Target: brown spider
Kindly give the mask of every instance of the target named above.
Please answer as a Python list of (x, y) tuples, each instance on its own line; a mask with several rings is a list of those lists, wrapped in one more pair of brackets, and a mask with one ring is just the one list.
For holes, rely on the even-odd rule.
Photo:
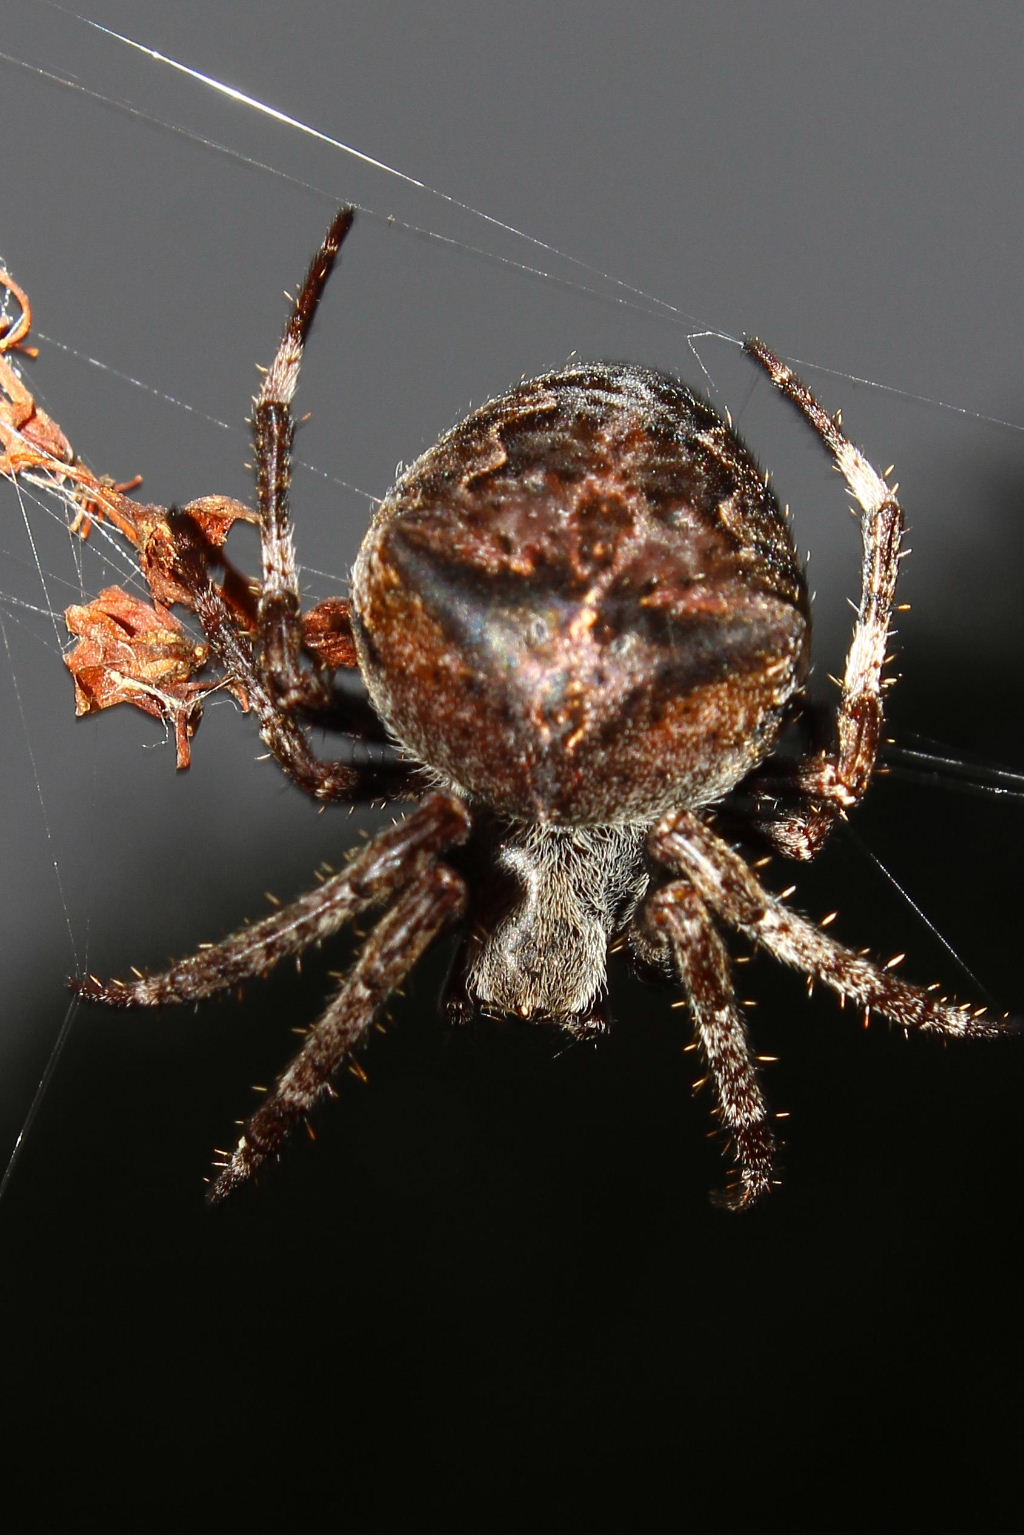
[[(912, 984), (840, 944), (763, 888), (747, 863), (712, 827), (713, 808), (742, 802), (771, 846), (793, 858), (810, 859), (870, 784), (881, 734), (883, 677), (903, 528), (896, 495), (793, 373), (758, 340), (745, 347), (819, 434), (862, 512), (863, 586), (831, 745), (773, 770), (796, 808), (782, 809), (762, 767), (801, 705), (811, 638), (806, 585), (783, 512), (747, 449), (713, 408), (674, 379), (635, 365), (580, 364), (521, 384), (471, 414), (403, 473), (374, 516), (354, 568), (351, 599), (302, 614), (288, 510), (293, 397), (307, 334), (354, 210), (341, 209), (312, 264), (253, 408), (263, 580), (240, 582), (199, 509), (219, 508), (228, 525), (246, 509), (210, 498), (178, 513), (136, 506), (104, 483), (90, 503), (111, 506), (130, 525), (163, 622), (173, 601), (197, 615), (206, 641), (180, 661), (183, 676), (209, 663), (257, 716), (263, 740), (287, 775), (320, 801), (405, 797), (417, 806), (317, 889), (157, 975), (126, 981), (76, 980), (80, 996), (117, 1007), (189, 1002), (225, 991), (324, 940), (362, 911), (384, 907), (357, 960), (298, 1053), (253, 1116), (210, 1191), (219, 1200), (247, 1180), (310, 1112), (427, 947), (453, 922), (464, 929), (446, 1005), (454, 1019), (476, 1014), (550, 1022), (580, 1037), (603, 1031), (608, 947), (623, 939), (638, 969), (670, 981), (685, 993), (736, 1172), (721, 1201), (745, 1209), (774, 1184), (775, 1143), (720, 928), (734, 928), (795, 969), (900, 1025), (953, 1036), (996, 1037), (1009, 1027)], [(320, 762), (311, 752), (305, 726), (338, 714), (351, 738), (381, 725), (398, 752), (391, 763)], [(335, 668), (359, 668), (375, 715), (370, 723), (330, 685)], [(179, 750), (187, 752), (198, 685), (188, 680), (177, 697)], [(151, 708), (168, 642), (160, 629), (162, 648), (139, 687)], [(94, 483), (68, 448), (59, 455), (79, 485)]]

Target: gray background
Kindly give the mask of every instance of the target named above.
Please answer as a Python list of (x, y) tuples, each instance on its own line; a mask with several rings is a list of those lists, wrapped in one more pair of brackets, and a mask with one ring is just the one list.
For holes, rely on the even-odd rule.
[[(1020, 1232), (1017, 1054), (866, 1034), (763, 964), (746, 976), (776, 1106), (790, 1111), (787, 1186), (770, 1207), (736, 1223), (706, 1209), (704, 1190), (718, 1173), (666, 999), (619, 982), (617, 1038), (596, 1055), (478, 1038), (447, 1046), (430, 1004), (444, 964), (427, 965), (370, 1058), (371, 1076), (249, 1201), (205, 1221), (199, 1195), (208, 1153), (288, 1055), (288, 1029), (316, 1014), (326, 966), (252, 990), (245, 1003), (155, 1020), (79, 1014), (0, 1214), (5, 1236), (16, 1520), (21, 1527), (598, 1528), (1015, 1527), (1020, 1401), (1012, 1247)], [(88, 13), (663, 301), (624, 303), (626, 291), (372, 168), (224, 101), (43, 3), (1, 9), (3, 53), (80, 82), (79, 93), (0, 60), (5, 174), (0, 250), (33, 299), (44, 346), (31, 379), (90, 464), (118, 476), (143, 471), (151, 500), (247, 493), (245, 416), (258, 362), (269, 360), (292, 286), (338, 200), (366, 206), (318, 325), (305, 376), (295, 523), (311, 596), (342, 589), (374, 493), (473, 402), (571, 355), (640, 359), (706, 385), (687, 334), (755, 331), (792, 359), (880, 466), (895, 461), (912, 530), (893, 734), (1020, 767), (1022, 386), (1019, 7), (1010, 5), (90, 4)], [(155, 726), (131, 710), (76, 724), (53, 622), (21, 604), (59, 606), (120, 577), (33, 514), (45, 594), (13, 494), (5, 494), (0, 544), (8, 657), (0, 669), (5, 792), (3, 1128), (15, 1138), (65, 1013), (64, 974), (159, 964), (302, 886), (357, 835), (343, 815), (320, 816), (256, 757), (254, 730), (226, 703), (210, 709), (185, 776)], [(856, 824), (999, 1001), (1019, 1008), (1019, 807), (895, 781), (877, 788)], [(856, 530), (825, 456), (729, 343), (697, 343), (716, 392), (793, 507), (816, 589), (821, 681), (840, 664), (857, 572)], [(806, 910), (842, 909), (841, 936), (883, 954), (908, 950), (907, 974), (972, 991), (848, 839), (797, 879)], [(186, 130), (176, 134), (86, 93), (119, 100)]]

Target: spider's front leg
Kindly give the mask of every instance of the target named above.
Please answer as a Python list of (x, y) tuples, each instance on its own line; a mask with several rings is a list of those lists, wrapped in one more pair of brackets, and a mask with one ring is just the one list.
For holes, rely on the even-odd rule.
[[(188, 600), (223, 671), (242, 692), (259, 721), (262, 739), (283, 770), (300, 788), (321, 801), (387, 796), (408, 791), (411, 774), (406, 764), (367, 764), (359, 768), (341, 760), (321, 761), (312, 749), (305, 726), (311, 717), (332, 715), (337, 705), (327, 678), (332, 665), (354, 665), (354, 659), (311, 666), (304, 661), (305, 628), (288, 505), (294, 425), (292, 406), (305, 344), (322, 294), (354, 217), (354, 209), (344, 206), (333, 220), (296, 297), (280, 343), (253, 405), (252, 423), (258, 494), (262, 573), (253, 633), (239, 624), (220, 587), (209, 578), (210, 552), (192, 521), (177, 517), (173, 545), (176, 575), (190, 595)], [(332, 608), (343, 650), (351, 651), (347, 604), (339, 601), (318, 608)]]
[(902, 511), (894, 491), (841, 431), (839, 420), (829, 415), (802, 381), (760, 341), (749, 338), (744, 349), (765, 369), (774, 385), (800, 410), (832, 455), (860, 509), (863, 550), (861, 599), (844, 673), (834, 746), (798, 765), (796, 787), (804, 803), (799, 810), (768, 820), (763, 830), (781, 851), (792, 858), (811, 859), (817, 854), (839, 818), (860, 801), (870, 784), (880, 743), (883, 723), (883, 669), (886, 662), (904, 524)]
[(642, 939), (662, 960), (662, 966), (685, 990), (696, 1037), (716, 1100), (715, 1113), (725, 1133), (737, 1175), (736, 1181), (712, 1199), (730, 1210), (746, 1210), (773, 1187), (776, 1150), (767, 1107), (758, 1079), (746, 1024), (735, 997), (728, 956), (709, 909), (689, 882), (679, 879), (647, 898), (639, 918)]
[(243, 980), (267, 974), (280, 960), (324, 941), (362, 911), (391, 899), (394, 903), (376, 923), (353, 968), (297, 1056), (252, 1119), (232, 1157), (211, 1191), (211, 1198), (220, 1199), (250, 1177), (267, 1157), (278, 1151), (292, 1128), (330, 1088), (331, 1078), (371, 1026), (377, 1009), (398, 986), (429, 944), (464, 906), (463, 880), (439, 858), (469, 835), (469, 816), (461, 800), (447, 793), (434, 793), (404, 821), (382, 833), (330, 880), (256, 923), (202, 949), (157, 976), (104, 983), (93, 977), (72, 982), (75, 990), (85, 999), (123, 1008), (195, 1001), (237, 987)]
[(285, 709), (322, 707), (328, 700), (321, 675), (302, 664), (303, 629), (298, 574), (295, 561), (288, 504), (294, 424), (292, 407), (305, 345), (316, 311), (342, 244), (354, 221), (354, 208), (342, 207), (334, 218), (300, 288), (277, 350), (253, 404), (252, 424), (260, 519), (262, 585), (258, 609), (258, 647), (264, 678), (278, 705)]

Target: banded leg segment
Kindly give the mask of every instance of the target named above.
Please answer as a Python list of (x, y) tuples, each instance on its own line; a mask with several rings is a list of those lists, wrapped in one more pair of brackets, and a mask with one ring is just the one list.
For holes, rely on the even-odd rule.
[(668, 949), (670, 967), (686, 992), (696, 1037), (716, 1099), (716, 1114), (726, 1135), (737, 1179), (712, 1199), (736, 1212), (748, 1208), (773, 1187), (776, 1145), (769, 1121), (769, 1113), (759, 1082), (745, 1020), (736, 1001), (727, 952), (706, 905), (689, 882), (677, 881), (655, 893), (645, 905), (642, 921), (660, 935)]
[(330, 1093), (332, 1078), (363, 1039), (379, 1011), (442, 929), (465, 908), (465, 890), (462, 880), (448, 867), (436, 864), (425, 869), (377, 923), (344, 983), (271, 1093), (246, 1125), (237, 1147), (210, 1190), (210, 1202), (220, 1202), (249, 1179), (269, 1157), (276, 1155), (297, 1123), (305, 1119), (319, 1099)]
[(305, 342), (339, 250), (354, 221), (354, 209), (343, 206), (334, 219), (306, 274), (276, 353), (254, 403), (252, 420), (261, 533), (262, 587), (259, 603), (259, 641), (264, 674), (274, 698), (286, 709), (322, 706), (329, 700), (320, 674), (303, 666), (301, 602), (288, 507), (294, 427), (292, 408)]
[(722, 920), (751, 938), (784, 964), (830, 987), (840, 996), (869, 1012), (874, 1010), (900, 1026), (956, 1037), (995, 1038), (1017, 1031), (1017, 1021), (989, 1018), (984, 1009), (952, 1004), (930, 990), (906, 982), (872, 960), (841, 945), (820, 928), (766, 891), (744, 859), (724, 842), (697, 814), (683, 810), (664, 817), (648, 843), (651, 855), (665, 867), (690, 881), (713, 912)]
[(102, 982), (93, 977), (74, 980), (71, 985), (83, 998), (116, 1007), (151, 1006), (196, 1001), (233, 988), (252, 977), (267, 975), (280, 961), (328, 938), (359, 912), (383, 901), (409, 883), (423, 878), (424, 871), (447, 849), (464, 841), (469, 831), (469, 817), (460, 800), (438, 792), (428, 797), (407, 819), (378, 836), (340, 872), (279, 910), (182, 960), (160, 974), (131, 981)]
[(802, 381), (760, 341), (749, 338), (744, 349), (765, 369), (774, 385), (800, 410), (829, 451), (860, 509), (863, 550), (860, 603), (844, 671), (834, 746), (799, 765), (796, 786), (806, 802), (800, 809), (769, 821), (763, 829), (776, 846), (791, 858), (808, 859), (815, 857), (841, 815), (861, 801), (870, 783), (880, 745), (883, 722), (883, 671), (887, 655), (904, 525), (903, 514), (894, 491), (841, 431), (839, 420), (829, 415)]

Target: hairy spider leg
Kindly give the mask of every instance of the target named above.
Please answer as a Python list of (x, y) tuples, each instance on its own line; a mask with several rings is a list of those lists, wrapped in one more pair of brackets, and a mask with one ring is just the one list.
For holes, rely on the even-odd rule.
[(289, 710), (326, 702), (323, 674), (303, 666), (301, 601), (288, 506), (294, 424), (292, 410), (305, 344), (320, 301), (340, 248), (354, 221), (354, 209), (344, 205), (335, 216), (299, 290), (277, 350), (253, 404), (252, 422), (260, 520), (262, 587), (259, 603), (259, 644), (268, 685), (281, 706)]
[(210, 1197), (220, 1198), (247, 1179), (268, 1156), (278, 1150), (295, 1122), (329, 1089), (330, 1078), (371, 1024), (376, 1010), (399, 984), (437, 934), (464, 907), (465, 893), (461, 878), (438, 858), (445, 850), (466, 840), (470, 826), (468, 811), (456, 797), (437, 792), (427, 797), (406, 820), (380, 834), (336, 875), (277, 911), (180, 961), (162, 973), (133, 980), (103, 982), (92, 976), (71, 981), (79, 996), (114, 1007), (149, 1006), (196, 1001), (233, 988), (249, 978), (267, 975), (281, 960), (323, 942), (359, 913), (396, 895), (398, 899), (372, 930), (352, 971), (271, 1096), (262, 1105)]
[(716, 1203), (735, 1211), (747, 1209), (773, 1187), (776, 1150), (767, 1104), (761, 1089), (745, 1019), (736, 1001), (728, 955), (707, 906), (689, 882), (678, 879), (649, 897), (639, 919), (663, 952), (671, 976), (685, 991), (696, 1036), (716, 1100), (715, 1113), (726, 1135), (737, 1179), (712, 1197)]
[(990, 1018), (985, 1009), (951, 1002), (932, 990), (904, 981), (879, 964), (838, 943), (815, 924), (766, 891), (746, 861), (691, 811), (672, 811), (661, 820), (648, 844), (653, 858), (691, 883), (716, 915), (760, 945), (782, 963), (822, 983), (867, 1012), (877, 1012), (902, 1027), (962, 1038), (998, 1038), (1019, 1032), (1019, 1020)]
[(862, 799), (871, 781), (883, 727), (883, 670), (887, 655), (904, 525), (903, 513), (894, 491), (841, 431), (839, 418), (830, 416), (803, 382), (760, 340), (749, 338), (744, 349), (764, 368), (775, 387), (800, 410), (830, 452), (860, 509), (863, 553), (860, 603), (845, 666), (833, 744), (829, 750), (813, 754), (796, 766), (796, 787), (804, 802), (799, 809), (770, 815), (760, 828), (774, 845), (789, 857), (806, 860), (816, 856), (838, 820)]
[(71, 987), (79, 996), (114, 1007), (155, 1006), (197, 1001), (235, 987), (252, 978), (265, 976), (282, 960), (326, 940), (367, 907), (382, 902), (418, 876), (445, 850), (466, 840), (470, 825), (468, 813), (460, 799), (438, 791), (428, 796), (407, 818), (381, 833), (351, 858), (343, 869), (293, 901), (154, 975), (127, 981), (101, 982), (94, 977), (72, 978)]
[(843, 946), (767, 891), (744, 860), (693, 812), (676, 810), (663, 818), (650, 837), (647, 849), (656, 861), (681, 877), (648, 899), (639, 918), (641, 947), (660, 934), (672, 969), (685, 987), (696, 1033), (717, 1098), (717, 1114), (729, 1138), (738, 1179), (717, 1201), (736, 1211), (750, 1206), (773, 1186), (774, 1143), (744, 1020), (734, 998), (725, 949), (712, 921), (714, 916), (747, 936), (780, 961), (814, 980), (819, 980), (869, 1014), (873, 1011), (904, 1027), (961, 1038), (998, 1038), (1019, 1034), (1024, 1024), (1019, 1019), (986, 1017), (985, 1009), (951, 1003), (935, 991), (908, 983), (875, 962)]
[[(174, 574), (189, 591), (189, 602), (218, 661), (232, 682), (239, 685), (259, 721), (262, 740), (287, 775), (303, 790), (321, 801), (382, 799), (408, 791), (411, 775), (409, 765), (398, 762), (349, 763), (338, 759), (323, 761), (316, 756), (300, 717), (335, 714), (337, 702), (322, 671), (302, 665), (303, 621), (288, 509), (293, 423), (290, 406), (297, 384), (303, 346), (340, 246), (353, 221), (354, 211), (346, 206), (336, 215), (299, 291), (279, 346), (254, 405), (253, 422), (260, 517), (262, 581), (254, 636), (244, 630), (209, 571), (210, 551), (190, 518), (172, 514)], [(342, 710), (344, 728), (353, 710)]]
[(208, 576), (207, 555), (188, 519), (179, 518), (175, 527), (176, 572), (189, 584), (190, 604), (220, 666), (231, 680), (241, 685), (248, 704), (259, 719), (261, 738), (279, 765), (295, 784), (313, 797), (323, 801), (342, 800), (349, 804), (386, 799), (407, 792), (411, 774), (409, 766), (401, 762), (368, 762), (356, 765), (339, 759), (322, 760), (316, 756), (299, 715), (280, 706), (271, 689), (250, 637), (240, 628), (220, 588)]
[(447, 924), (465, 909), (465, 888), (462, 879), (444, 863), (434, 863), (420, 869), (392, 907), (378, 920), (352, 969), (322, 1015), (312, 1027), (304, 1045), (255, 1114), (249, 1120), (232, 1155), (212, 1185), (207, 1198), (217, 1204), (252, 1177), (268, 1157), (276, 1155), (297, 1123), (305, 1119), (320, 1098), (331, 1093), (331, 1079), (370, 1029), (378, 1011)]

